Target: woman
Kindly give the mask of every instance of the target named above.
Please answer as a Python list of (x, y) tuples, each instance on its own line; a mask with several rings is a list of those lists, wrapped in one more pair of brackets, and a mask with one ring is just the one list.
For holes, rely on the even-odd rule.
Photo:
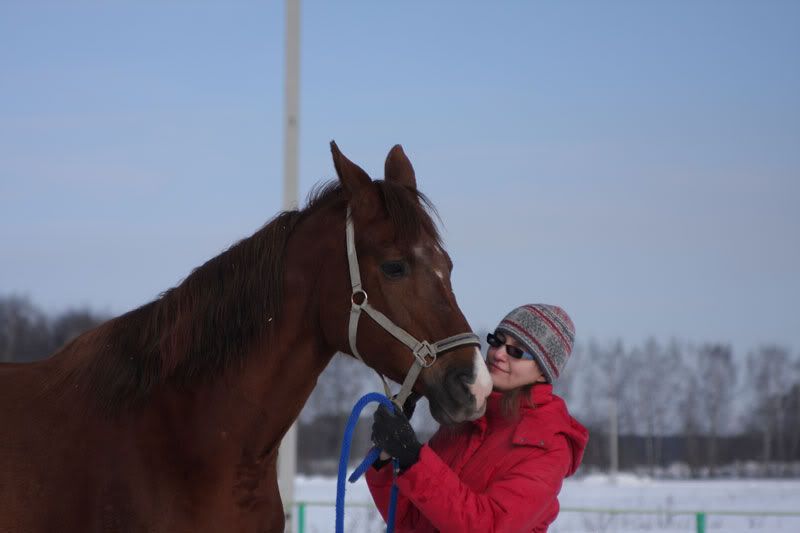
[[(372, 439), (385, 453), (399, 459), (400, 472), (396, 480), (399, 492), (395, 526), (397, 532), (544, 532), (557, 516), (559, 507), (557, 498), (563, 479), (575, 472), (580, 464), (588, 437), (588, 431), (570, 415), (563, 400), (552, 393), (552, 383), (560, 375), (571, 352), (574, 340), (574, 326), (567, 314), (559, 307), (535, 303), (512, 310), (488, 337), (487, 363), (493, 380), (494, 392), (489, 396), (485, 416), (454, 428), (440, 428), (427, 445), (420, 444), (405, 415), (390, 413), (385, 407), (376, 411)], [(394, 472), (388, 461), (378, 461), (367, 473), (366, 479), (377, 507), (386, 520)]]

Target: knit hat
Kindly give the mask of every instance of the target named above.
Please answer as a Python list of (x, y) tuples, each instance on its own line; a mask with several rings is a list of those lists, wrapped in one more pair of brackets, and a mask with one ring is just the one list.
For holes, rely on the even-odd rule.
[(575, 332), (573, 322), (563, 309), (556, 306), (544, 304), (530, 304), (513, 309), (497, 326), (496, 331), (511, 335), (524, 346), (525, 351), (533, 355), (549, 383), (558, 378), (570, 355), (573, 347)]

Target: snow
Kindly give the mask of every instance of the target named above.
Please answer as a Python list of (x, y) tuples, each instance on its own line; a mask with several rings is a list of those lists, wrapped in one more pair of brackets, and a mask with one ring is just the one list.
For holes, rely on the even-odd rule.
[[(706, 511), (706, 531), (728, 533), (762, 531), (800, 531), (800, 480), (657, 480), (620, 473), (614, 482), (607, 475), (589, 475), (582, 478), (566, 480), (559, 497), (563, 511), (549, 529), (550, 533), (611, 532), (622, 531), (695, 532), (695, 519), (693, 512)], [(334, 531), (335, 516), (336, 478), (297, 477), (296, 492), (299, 501), (312, 502), (305, 510), (305, 533), (320, 533)], [(359, 533), (385, 531), (385, 525), (373, 505), (366, 484), (361, 480), (355, 484), (347, 484), (345, 531)], [(744, 512), (795, 512), (797, 516), (727, 516), (713, 511)], [(577, 508), (657, 511), (655, 514), (614, 514), (607, 512), (577, 512)], [(673, 514), (678, 511), (688, 511), (693, 514)]]

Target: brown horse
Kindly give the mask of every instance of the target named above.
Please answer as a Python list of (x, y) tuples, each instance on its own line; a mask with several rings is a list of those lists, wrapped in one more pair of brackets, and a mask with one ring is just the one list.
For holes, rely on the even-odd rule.
[[(470, 330), (449, 284), (451, 260), (442, 248), (427, 199), (417, 191), (413, 168), (399, 145), (387, 155), (384, 181), (375, 181), (331, 144), (338, 180), (317, 189), (303, 210), (281, 213), (260, 230), (193, 271), (180, 285), (163, 293), (157, 300), (109, 321), (69, 343), (47, 360), (31, 364), (0, 365), (0, 532), (185, 532), (212, 531), (283, 532), (284, 520), (276, 476), (277, 446), (305, 403), (320, 374), (336, 351), (352, 353), (348, 339), (351, 290), (345, 242), (346, 208), (351, 208), (363, 288), (372, 305), (416, 338), (434, 341)], [(461, 345), (421, 372), (414, 390), (429, 399), (434, 416), (444, 424), (480, 417), (492, 384), (477, 348)], [(358, 351), (369, 366), (400, 383), (414, 360), (410, 350), (366, 317), (358, 330)]]

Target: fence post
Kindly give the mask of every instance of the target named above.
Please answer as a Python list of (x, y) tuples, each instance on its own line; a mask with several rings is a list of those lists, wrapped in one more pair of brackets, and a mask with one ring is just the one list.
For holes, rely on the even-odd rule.
[(697, 533), (705, 533), (705, 522), (706, 514), (703, 512), (697, 512), (696, 515), (696, 529)]
[(298, 506), (298, 533), (304, 533), (305, 523), (305, 503), (300, 502)]

